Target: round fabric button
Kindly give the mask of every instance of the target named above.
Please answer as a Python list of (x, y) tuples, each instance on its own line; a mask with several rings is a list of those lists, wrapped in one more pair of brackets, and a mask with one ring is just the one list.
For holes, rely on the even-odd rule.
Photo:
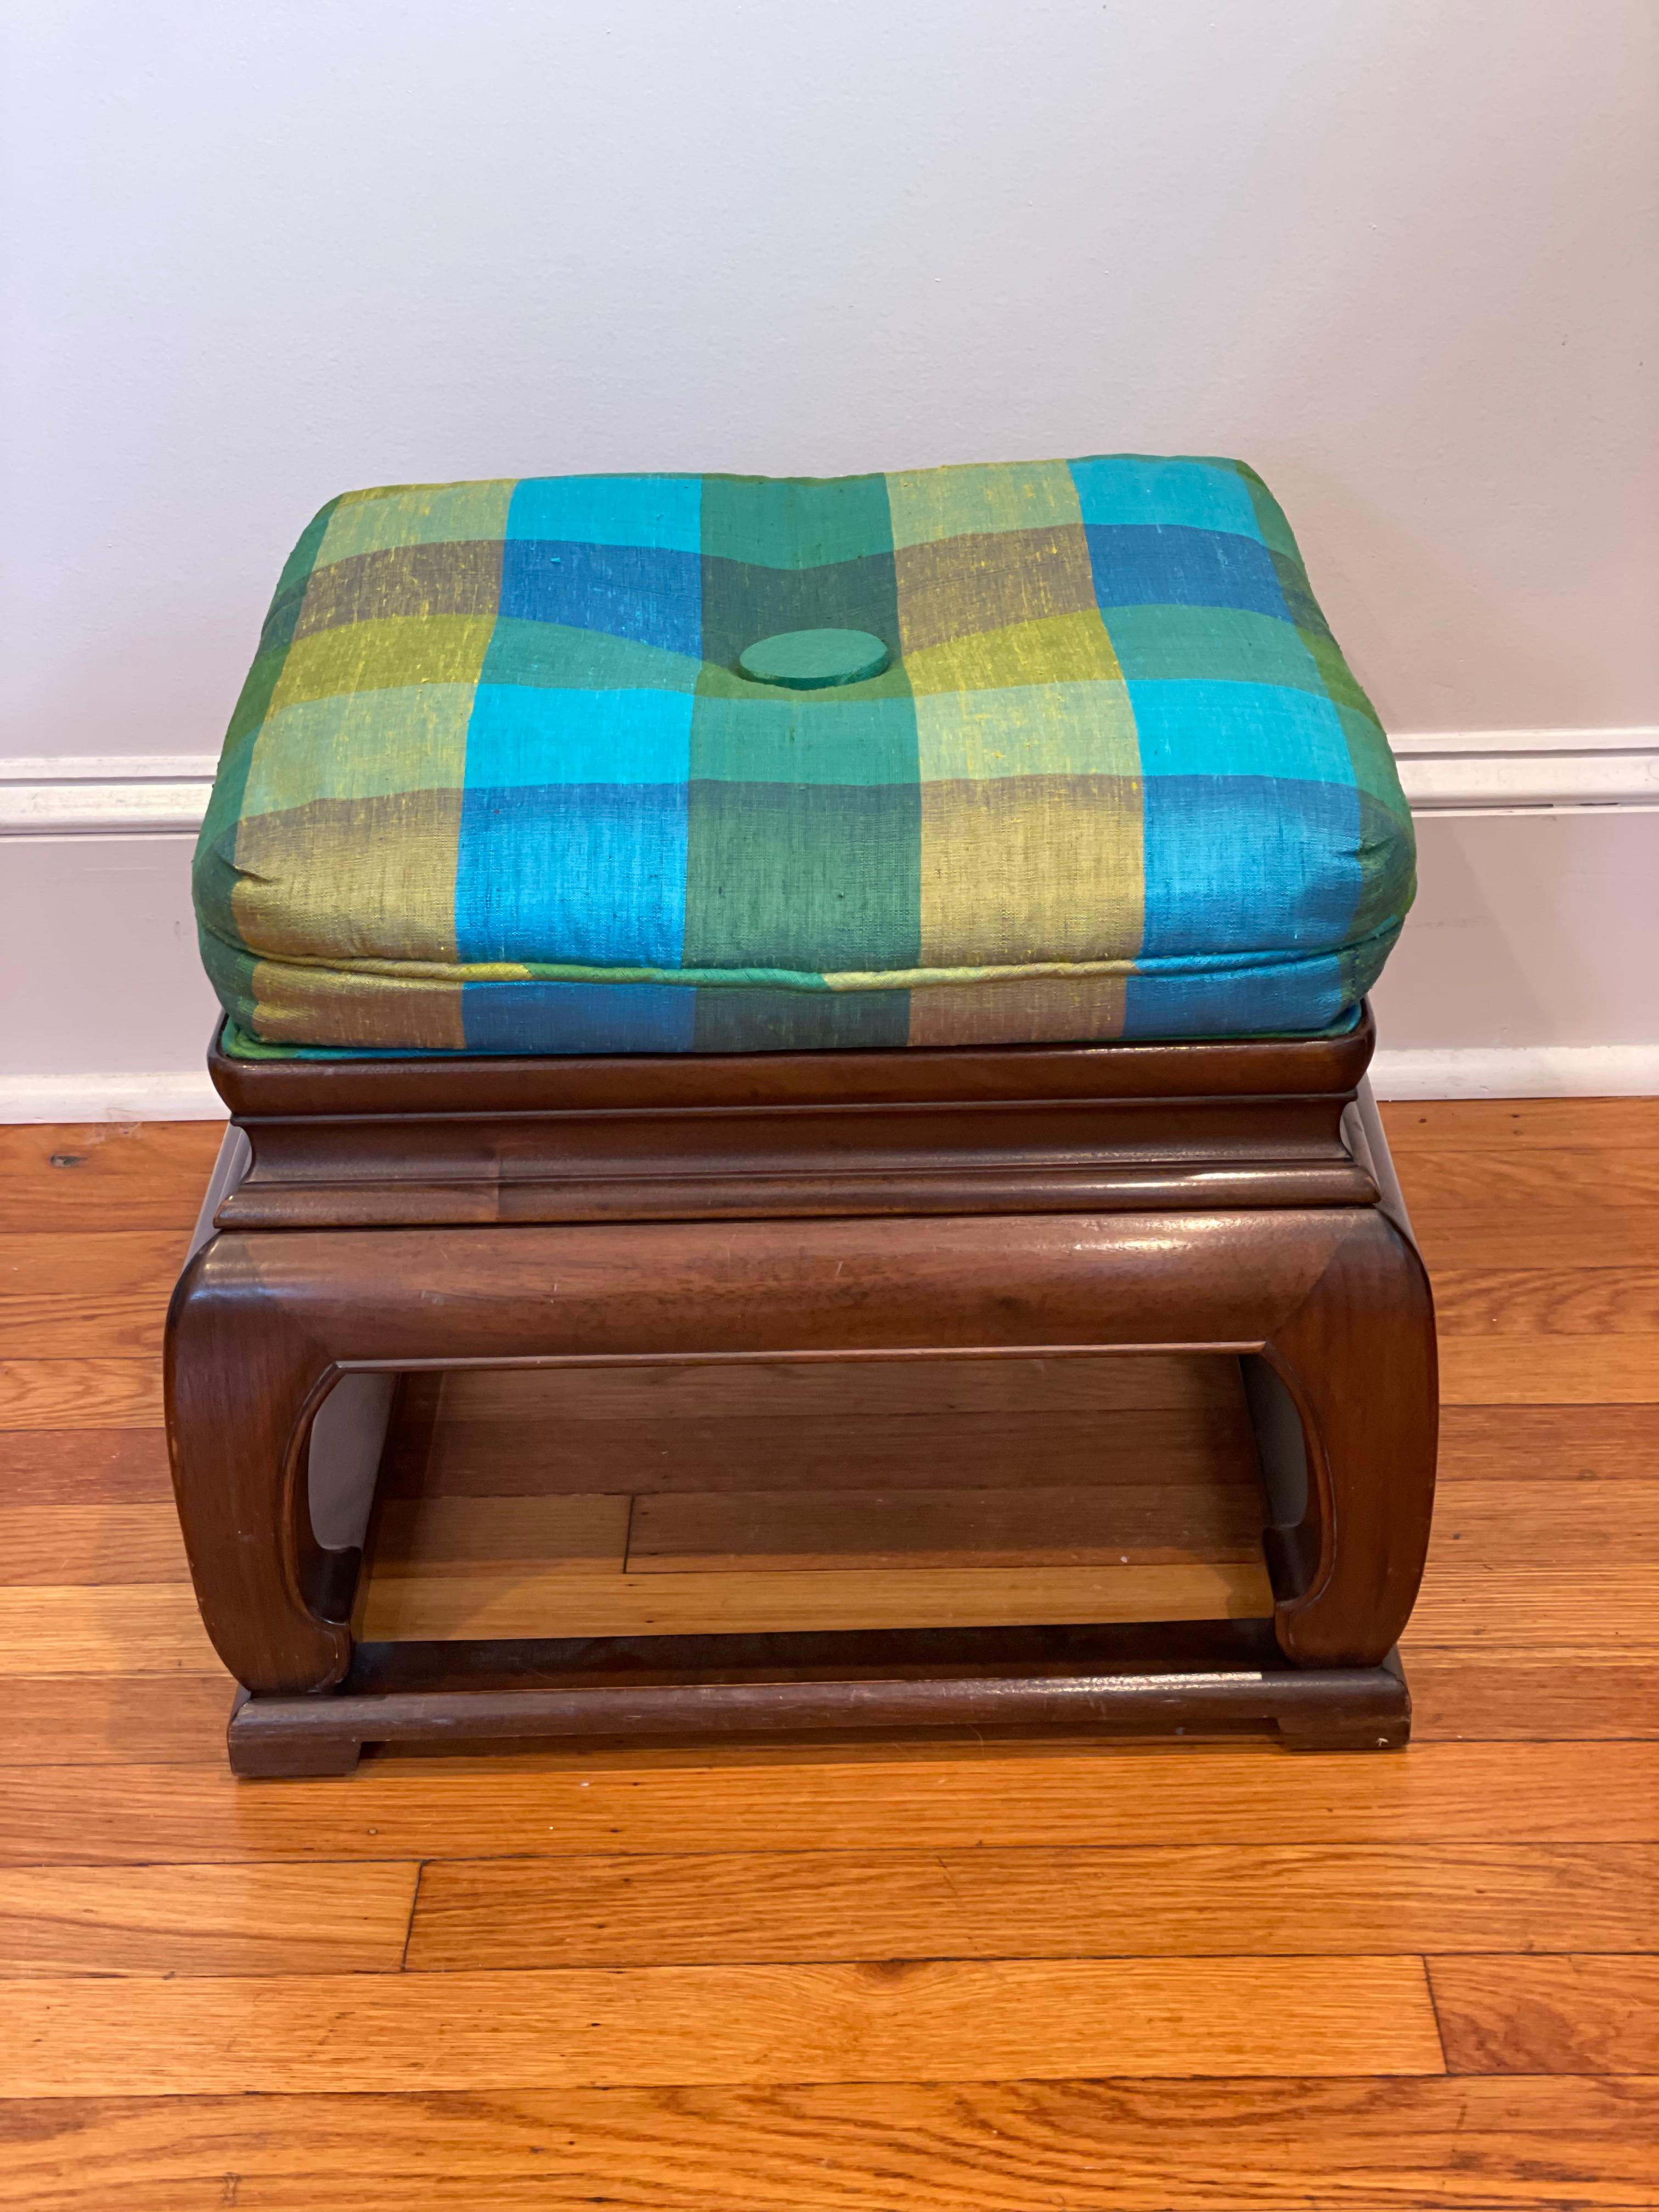
[(890, 655), (883, 641), (872, 634), (848, 629), (822, 629), (778, 634), (750, 644), (738, 658), (741, 673), (753, 682), (802, 690), (829, 688), (861, 682), (879, 675), (889, 665)]

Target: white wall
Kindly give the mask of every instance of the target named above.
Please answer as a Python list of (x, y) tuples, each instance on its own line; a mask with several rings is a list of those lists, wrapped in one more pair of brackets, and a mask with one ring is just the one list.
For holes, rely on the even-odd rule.
[[(1572, 731), (1630, 746), (1659, 725), (1659, 9), (1651, 0), (20, 0), (3, 32), (4, 434), (10, 446), (0, 550), (0, 757), (198, 755), (216, 749), (280, 561), (309, 514), (335, 490), (374, 481), (633, 466), (814, 471), (1108, 449), (1221, 451), (1253, 459), (1291, 511), (1327, 611), (1393, 732)], [(57, 859), (13, 860), (14, 897), (69, 909), (110, 872), (69, 840)], [(1423, 1017), (1391, 993), (1407, 1042), (1472, 1033), (1480, 977)], [(60, 989), (6, 1047), (27, 1069), (68, 1064)]]
[(1391, 727), (1433, 729), (1642, 723), (1659, 719), (1659, 456), (1652, 433), (1659, 312), (1653, 257), (1659, 13), (1652, 0), (60, 0), (10, 13), (8, 292), (15, 339), (3, 404), (17, 446), (4, 548), (6, 752), (194, 751), (217, 741), (282, 556), (325, 496), (362, 483), (639, 465), (809, 472), (1110, 449), (1239, 452), (1264, 469), (1303, 532), (1318, 587)]

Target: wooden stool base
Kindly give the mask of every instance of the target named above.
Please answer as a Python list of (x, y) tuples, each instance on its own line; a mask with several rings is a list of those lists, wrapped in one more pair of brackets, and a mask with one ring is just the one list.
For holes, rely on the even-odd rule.
[[(207, 1632), (245, 1693), (230, 1724), (232, 1765), (247, 1776), (349, 1771), (363, 1746), (1009, 1729), (1192, 1731), (1268, 1727), (1297, 1748), (1389, 1748), (1406, 1741), (1410, 1704), (1393, 1653), (1421, 1581), (1433, 1491), (1436, 1389), (1432, 1304), (1363, 1079), (1373, 1037), (1368, 1018), (1345, 1038), (1285, 1042), (750, 1055), (702, 1060), (210, 1063), (234, 1127), (168, 1322), (167, 1424), (184, 1538)], [(927, 1377), (1036, 1362), (1100, 1449), (1109, 1407), (1078, 1397), (1079, 1362), (1228, 1362), (1264, 1540), (1241, 1550), (1237, 1513), (1194, 1510), (1173, 1547), (1050, 1501), (1059, 1546), (1012, 1540), (988, 1508), (976, 1564), (905, 1610), (896, 1575), (851, 1591), (838, 1514), (781, 1528), (763, 1492), (975, 1488), (950, 1426), (967, 1404), (954, 1382), (896, 1471), (790, 1382), (765, 1480), (737, 1482), (692, 1420), (678, 1477), (647, 1451), (639, 1482), (559, 1462), (568, 1388), (627, 1397), (636, 1431), (673, 1408), (653, 1377), (701, 1376), (685, 1405), (718, 1413), (761, 1375), (882, 1366), (899, 1398)], [(580, 1543), (550, 1571), (520, 1499), (550, 1486), (583, 1508), (663, 1486), (754, 1498), (747, 1581), (712, 1615), (697, 1577), (714, 1578), (685, 1519), (625, 1547), (620, 1612), (585, 1577)], [(392, 1449), (424, 1392), (467, 1432), (404, 1484)], [(1066, 1460), (1009, 1431), (1001, 1444), (1017, 1481), (1074, 1484)], [(922, 1567), (954, 1507), (906, 1519)], [(1135, 1481), (1179, 1490), (1185, 1462), (1160, 1449)], [(489, 1443), (501, 1420), (539, 1441), (526, 1462)], [(508, 1406), (477, 1403), (484, 1376), (512, 1377)], [(518, 1572), (493, 1595), (474, 1571), (503, 1560)]]
[(1397, 1750), (1409, 1741), (1410, 1698), (1396, 1653), (1377, 1668), (1299, 1668), (1284, 1661), (1267, 1621), (1112, 1627), (581, 1639), (470, 1644), (360, 1644), (341, 1690), (307, 1698), (239, 1696), (228, 1729), (232, 1771), (250, 1779), (349, 1773), (366, 1744), (465, 1749), (504, 1741), (629, 1742), (949, 1730), (1203, 1735), (1275, 1728), (1288, 1749)]

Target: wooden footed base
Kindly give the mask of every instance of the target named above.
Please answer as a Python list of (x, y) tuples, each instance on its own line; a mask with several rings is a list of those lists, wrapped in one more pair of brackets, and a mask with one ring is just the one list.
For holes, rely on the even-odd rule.
[[(1340, 1040), (714, 1057), (685, 1066), (635, 1061), (212, 1065), (240, 1149), (212, 1195), (167, 1322), (167, 1404), (175, 1491), (204, 1624), (245, 1696), (230, 1726), (231, 1764), (245, 1776), (349, 1771), (362, 1747), (1032, 1729), (1175, 1733), (1269, 1728), (1295, 1748), (1387, 1748), (1406, 1741), (1410, 1705), (1393, 1655), (1423, 1573), (1434, 1475), (1436, 1380), (1431, 1298), (1363, 1080), (1370, 1020)], [(995, 1501), (1011, 1487), (1029, 1492), (1024, 1520)]]
[(1409, 1740), (1410, 1698), (1396, 1654), (1376, 1668), (1297, 1668), (1283, 1661), (1267, 1622), (1215, 1622), (1132, 1627), (577, 1639), (494, 1644), (360, 1644), (348, 1682), (337, 1692), (300, 1698), (238, 1696), (228, 1733), (232, 1771), (251, 1779), (348, 1774), (366, 1744), (459, 1748), (501, 1741), (631, 1741), (968, 1729), (1179, 1735), (1275, 1729), (1288, 1749), (1401, 1749)]

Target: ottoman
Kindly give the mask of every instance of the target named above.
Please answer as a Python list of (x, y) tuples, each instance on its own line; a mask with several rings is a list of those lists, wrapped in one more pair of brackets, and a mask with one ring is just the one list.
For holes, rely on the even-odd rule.
[[(1403, 1743), (1410, 1710), (1393, 1648), (1420, 1582), (1433, 1483), (1436, 1389), (1431, 1302), (1364, 1079), (1374, 1036), (1364, 1003), (1413, 896), (1412, 830), (1385, 738), (1320, 614), (1284, 515), (1254, 471), (1230, 460), (1119, 456), (819, 480), (672, 475), (538, 478), (349, 493), (322, 510), (284, 568), (222, 755), (194, 871), (203, 956), (226, 1013), (209, 1059), (232, 1127), (167, 1323), (167, 1419), (178, 1503), (204, 1620), (242, 1692), (231, 1723), (232, 1765), (249, 1775), (340, 1771), (366, 1742), (924, 1724), (1272, 1725), (1297, 1747)], [(1096, 1357), (1152, 1349), (1241, 1358), (1266, 1482), (1272, 1621), (806, 1637), (590, 1638), (457, 1650), (354, 1638), (363, 1522), (399, 1379), (448, 1370)]]

